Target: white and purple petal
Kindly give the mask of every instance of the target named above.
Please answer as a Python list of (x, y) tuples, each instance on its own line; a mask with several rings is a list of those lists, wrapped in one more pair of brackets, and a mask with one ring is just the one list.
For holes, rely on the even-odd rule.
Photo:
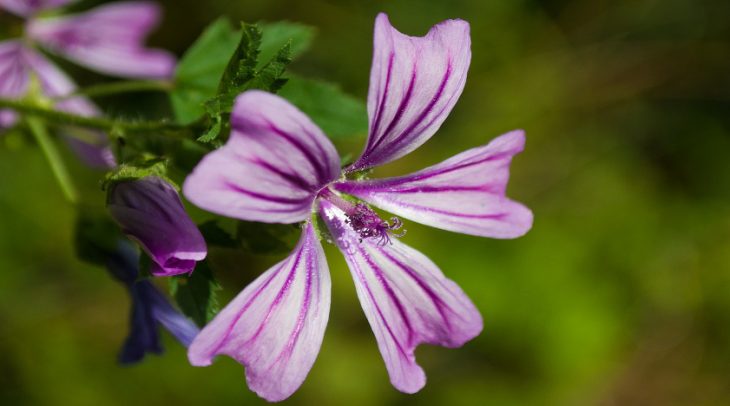
[(29, 17), (41, 11), (48, 9), (57, 8), (76, 0), (0, 0), (0, 8), (3, 8), (21, 17)]
[(296, 248), (288, 258), (268, 270), (249, 285), (210, 322), (195, 339), (189, 349), (188, 355), (191, 363), (197, 366), (208, 366), (217, 354), (228, 355), (246, 367), (246, 377), (249, 388), (268, 401), (279, 401), (287, 398), (301, 385), (312, 366), (321, 346), (330, 308), (330, 278), (325, 256), (312, 225), (308, 223)]
[(505, 193), (509, 175), (509, 166), (513, 156), (523, 150), (525, 140), (524, 131), (518, 130), (502, 135), (486, 145), (468, 150), (443, 162), (412, 174), (393, 178), (358, 181), (345, 181), (334, 185), (337, 190), (352, 195), (399, 216), (427, 225), (461, 233), (494, 238), (516, 238), (526, 233), (532, 226), (533, 214), (527, 207), (506, 197)]
[(137, 180), (119, 182), (111, 187), (107, 204), (111, 215), (120, 225), (125, 233), (138, 242), (154, 261), (151, 271), (155, 276), (166, 276), (189, 273), (193, 271), (197, 261), (203, 260), (207, 253), (207, 247), (201, 233), (185, 211), (177, 191), (168, 183), (155, 175)]
[(247, 91), (237, 98), (231, 117), (232, 133), (227, 143), (221, 148), (207, 155), (198, 165), (186, 180), (183, 189), (185, 196), (192, 202), (202, 208), (215, 213), (239, 219), (272, 223), (292, 223), (304, 220), (310, 215), (312, 202), (321, 187), (339, 177), (339, 158), (333, 145), (317, 126), (303, 113), (279, 96), (261, 91)]
[[(5, 41), (0, 44), (0, 96), (15, 99), (26, 96), (32, 76), (39, 82), (41, 92), (49, 98), (70, 95), (77, 87), (70, 78), (42, 55), (32, 49), (28, 48), (18, 41)], [(67, 129), (66, 133), (75, 132), (84, 132), (83, 139), (72, 136), (65, 137), (67, 143), (80, 159), (90, 167), (106, 169), (116, 166), (116, 162), (108, 143), (108, 138), (102, 132), (77, 129)], [(85, 116), (95, 116), (100, 114), (98, 108), (86, 98), (80, 97), (71, 97), (56, 103), (56, 109)], [(11, 126), (17, 120), (17, 113), (7, 110), (0, 110), (0, 129)]]
[(415, 360), (415, 348), (422, 343), (434, 344), (449, 347), (459, 347), (479, 334), (482, 329), (482, 320), (478, 311), (461, 289), (452, 281), (446, 278), (435, 264), (421, 253), (395, 239), (389, 244), (381, 244), (375, 239), (365, 239), (360, 242), (360, 236), (351, 229), (345, 213), (325, 199), (320, 204), (320, 211), (336, 243), (345, 257), (355, 282), (358, 297), (374, 333), (393, 385), (402, 392), (415, 393), (425, 385), (425, 374)]
[(467, 22), (460, 20), (448, 20), (436, 25), (423, 37), (413, 37), (402, 34), (393, 27), (385, 14), (379, 14), (376, 20), (374, 38), (374, 49), (368, 97), (369, 135), (365, 148), (360, 157), (347, 171), (352, 171), (364, 169), (390, 162), (407, 154), (426, 142), (440, 127), (456, 103), (464, 87), (471, 57), (469, 27)]
[(145, 39), (156, 26), (160, 18), (160, 7), (154, 3), (141, 1), (114, 3), (100, 6), (87, 12), (74, 15), (30, 20), (26, 28), (28, 36), (48, 49), (77, 63), (105, 74), (127, 77), (154, 78), (168, 78), (172, 76), (176, 63), (174, 56), (168, 52), (160, 49), (151, 49), (143, 47)]
[[(65, 138), (68, 145), (85, 164), (93, 168), (106, 169), (115, 167), (117, 163), (109, 145), (108, 137), (103, 133), (99, 131), (76, 128), (68, 128), (64, 131), (69, 135)], [(44, 94), (50, 97), (67, 96), (76, 90), (76, 85), (68, 76), (38, 52), (26, 48), (25, 53), (25, 59), (29, 68), (36, 76), (40, 82)], [(63, 99), (54, 106), (59, 110), (87, 117), (100, 116), (101, 112), (89, 99), (80, 96)], [(73, 133), (82, 133), (80, 137), (74, 136)]]

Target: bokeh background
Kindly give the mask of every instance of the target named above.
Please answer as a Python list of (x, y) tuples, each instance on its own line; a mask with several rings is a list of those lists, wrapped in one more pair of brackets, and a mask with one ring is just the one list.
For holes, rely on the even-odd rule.
[[(521, 239), (501, 241), (464, 236), (408, 223), (404, 241), (427, 254), (470, 295), (485, 318), (485, 332), (459, 350), (422, 346), (416, 353), (428, 376), (428, 385), (417, 395), (403, 395), (392, 388), (342, 257), (327, 246), (333, 281), (333, 306), (321, 353), (303, 387), (285, 403), (332, 405), (418, 404), (487, 405), (730, 405), (730, 2), (722, 0), (506, 0), (399, 1), (163, 0), (166, 19), (151, 41), (181, 54), (207, 24), (222, 14), (234, 20), (297, 20), (319, 28), (314, 48), (292, 66), (292, 71), (336, 82), (356, 97), (366, 98), (374, 16), (384, 10), (402, 32), (422, 36), (437, 21), (459, 17), (472, 23), (473, 59), (464, 95), (438, 134), (415, 153), (378, 170), (378, 174), (401, 174), (430, 165), (517, 127), (528, 133), (527, 150), (513, 161), (509, 195), (531, 207), (536, 217), (532, 231)], [(116, 365), (116, 354), (127, 332), (129, 298), (124, 289), (101, 270), (74, 259), (72, 242), (75, 211), (64, 199), (38, 149), (27, 139), (16, 136), (0, 139), (0, 403), (10, 405), (51, 405), (264, 404), (246, 388), (241, 366), (224, 357), (207, 369), (188, 366), (184, 349), (165, 334), (166, 353), (129, 368)], [(284, 255), (273, 255), (232, 262), (219, 276), (224, 285), (223, 302)], [(99, 100), (112, 113), (158, 116), (168, 113), (164, 96), (150, 94)], [(90, 172), (66, 156), (89, 204), (101, 207), (100, 174)], [(67, 63), (66, 67), (82, 85), (106, 80)], [(336, 143), (341, 153), (358, 153), (364, 138)], [(17, 22), (2, 14), (2, 25)]]

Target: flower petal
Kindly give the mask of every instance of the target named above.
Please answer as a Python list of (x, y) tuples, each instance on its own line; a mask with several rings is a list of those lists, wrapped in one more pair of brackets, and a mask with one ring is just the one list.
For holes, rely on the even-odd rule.
[(125, 233), (139, 242), (155, 263), (150, 272), (157, 276), (168, 276), (192, 272), (196, 263), (206, 257), (207, 249), (202, 235), (185, 211), (177, 192), (169, 183), (157, 177), (151, 176), (138, 180), (121, 182), (112, 186), (109, 193), (108, 206), (111, 215), (120, 225)]
[(3, 8), (21, 17), (28, 17), (42, 10), (60, 7), (75, 0), (0, 0), (0, 8)]
[(457, 101), (464, 87), (471, 58), (469, 24), (461, 20), (448, 20), (434, 26), (425, 37), (412, 37), (404, 35), (392, 27), (386, 15), (382, 13), (376, 18), (374, 40), (374, 53), (371, 71), (368, 104), (370, 128), (367, 144), (360, 157), (347, 171), (364, 169), (390, 162), (407, 154), (426, 142), (439, 128)]
[(160, 9), (155, 3), (141, 2), (123, 2), (100, 6), (87, 12), (76, 15), (30, 20), (26, 28), (27, 34), (33, 39), (49, 49), (79, 64), (103, 73), (117, 76), (151, 78), (167, 78), (172, 76), (176, 63), (173, 55), (164, 50), (143, 48), (143, 41), (160, 20)]
[(133, 284), (129, 290), (132, 302), (132, 309), (130, 317), (130, 331), (124, 343), (119, 356), (119, 362), (123, 364), (131, 364), (141, 361), (147, 353), (161, 354), (163, 350), (156, 321), (152, 312), (152, 308), (146, 299), (146, 289), (139, 285)]
[(505, 197), (505, 191), (509, 175), (509, 167), (512, 157), (523, 150), (525, 138), (523, 131), (517, 130), (500, 136), (487, 145), (468, 150), (441, 163), (412, 174), (393, 178), (358, 181), (347, 181), (334, 185), (337, 190), (350, 194), (402, 217), (427, 225), (461, 233), (496, 238), (516, 238), (526, 233), (532, 227), (533, 213), (524, 206)]
[(231, 116), (232, 133), (226, 145), (207, 155), (186, 180), (183, 189), (186, 197), (198, 206), (214, 213), (245, 220), (273, 223), (292, 223), (304, 220), (309, 216), (313, 200), (319, 188), (339, 177), (339, 158), (333, 145), (315, 124), (300, 111), (279, 96), (260, 91), (248, 91), (238, 97)]
[[(77, 88), (72, 80), (41, 54), (24, 46), (18, 41), (7, 41), (0, 43), (0, 96), (10, 98), (21, 98), (28, 92), (31, 74), (35, 75), (40, 85), (42, 93), (49, 97), (67, 96)], [(116, 166), (116, 162), (112, 152), (108, 145), (108, 138), (102, 132), (68, 128), (65, 132), (70, 133), (83, 132), (83, 139), (76, 137), (66, 137), (67, 142), (81, 160), (91, 167), (104, 169)], [(100, 114), (98, 108), (86, 98), (80, 97), (72, 97), (56, 103), (56, 109), (85, 116), (95, 116)], [(0, 128), (7, 127), (15, 122), (17, 115), (13, 112), (5, 110), (0, 112)]]
[(172, 306), (172, 305), (164, 295), (148, 281), (142, 281), (137, 284), (144, 283), (147, 289), (146, 298), (151, 307), (154, 319), (173, 335), (181, 344), (187, 348), (200, 331), (198, 327), (189, 319)]
[[(23, 96), (27, 91), (29, 76), (27, 68), (24, 62), (22, 42), (17, 41), (5, 41), (0, 43), (0, 97), (14, 99)], [(13, 125), (17, 118), (16, 113), (10, 110), (0, 110), (0, 129), (9, 127)]]
[(109, 253), (107, 259), (107, 269), (112, 276), (128, 288), (132, 301), (132, 310), (130, 318), (130, 332), (123, 346), (119, 356), (120, 362), (126, 364), (134, 363), (142, 360), (147, 353), (162, 353), (162, 348), (158, 328), (158, 323), (167, 329), (181, 344), (188, 347), (199, 330), (192, 322), (174, 308), (163, 294), (147, 280), (137, 281), (139, 262), (139, 255), (133, 245), (127, 240), (122, 239), (118, 243), (115, 251)]
[(287, 398), (301, 385), (312, 366), (321, 346), (330, 306), (330, 278), (325, 256), (312, 225), (308, 223), (296, 248), (288, 258), (271, 268), (249, 285), (210, 322), (195, 339), (189, 349), (188, 355), (191, 363), (197, 366), (210, 366), (214, 355), (225, 354), (235, 359), (246, 367), (246, 376), (249, 387), (260, 396), (270, 401), (279, 401)]
[(425, 373), (415, 361), (414, 349), (421, 343), (435, 344), (447, 347), (459, 347), (480, 333), (482, 329), (482, 320), (478, 311), (461, 289), (452, 281), (446, 278), (435, 264), (421, 253), (393, 238), (392, 244), (380, 245), (373, 239), (366, 239), (360, 242), (358, 234), (352, 231), (343, 212), (329, 202), (323, 200), (320, 207), (321, 213), (336, 243), (345, 257), (355, 282), (358, 297), (376, 338), (392, 383), (398, 390), (408, 393), (415, 393), (425, 385)]

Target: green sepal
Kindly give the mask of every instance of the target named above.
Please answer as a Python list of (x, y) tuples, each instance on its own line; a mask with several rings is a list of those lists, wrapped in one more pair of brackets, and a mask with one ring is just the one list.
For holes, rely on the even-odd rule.
[(145, 160), (139, 160), (135, 162), (120, 165), (112, 171), (107, 173), (102, 183), (102, 190), (110, 190), (113, 185), (122, 182), (138, 180), (150, 176), (154, 176), (162, 178), (179, 190), (179, 186), (166, 176), (168, 163), (166, 159), (162, 158), (153, 158)]

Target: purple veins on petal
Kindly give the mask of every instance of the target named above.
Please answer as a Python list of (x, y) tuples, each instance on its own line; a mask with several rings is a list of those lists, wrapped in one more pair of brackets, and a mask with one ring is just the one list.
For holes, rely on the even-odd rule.
[(320, 205), (320, 212), (348, 264), (355, 283), (358, 297), (374, 333), (392, 383), (398, 390), (408, 393), (415, 393), (425, 385), (425, 374), (415, 360), (414, 350), (420, 343), (427, 343), (450, 347), (459, 347), (479, 334), (482, 328), (482, 320), (478, 311), (461, 289), (452, 281), (446, 278), (434, 263), (422, 254), (397, 240), (393, 240), (391, 244), (382, 245), (372, 240), (359, 241), (359, 235), (352, 230), (347, 223), (347, 214), (328, 201), (323, 200)]
[[(0, 96), (12, 99), (21, 97), (26, 93), (29, 79), (28, 69), (24, 61), (22, 44), (18, 41), (5, 41), (0, 43)], [(15, 123), (17, 116), (15, 112), (8, 110), (0, 110), (0, 129), (9, 127)]]
[[(32, 75), (38, 80), (41, 90), (46, 97), (56, 97), (70, 95), (77, 87), (70, 78), (42, 55), (32, 49), (26, 47), (19, 41), (0, 42), (0, 96), (10, 98), (20, 98), (25, 96), (29, 90), (30, 79)], [(108, 144), (108, 138), (102, 132), (70, 128), (64, 128), (65, 134), (83, 132), (83, 139), (73, 136), (65, 137), (67, 143), (80, 159), (90, 167), (106, 169), (116, 166), (116, 161)], [(99, 110), (89, 100), (82, 97), (73, 97), (58, 102), (55, 107), (60, 110), (84, 116), (94, 116), (100, 114)], [(17, 116), (14, 112), (3, 110), (0, 114), (0, 129), (14, 124)]]
[(74, 15), (30, 20), (26, 29), (30, 37), (50, 50), (88, 68), (113, 76), (148, 78), (170, 78), (174, 72), (176, 61), (173, 55), (164, 50), (145, 48), (143, 43), (148, 34), (155, 28), (160, 18), (160, 9), (155, 3), (140, 1), (133, 1), (102, 5), (87, 12)]
[(308, 223), (299, 242), (289, 257), (271, 268), (250, 284), (211, 321), (194, 340), (188, 351), (189, 361), (195, 366), (208, 366), (216, 355), (222, 354), (230, 356), (246, 367), (246, 376), (249, 387), (260, 396), (270, 401), (279, 401), (287, 398), (301, 385), (312, 366), (321, 346), (330, 306), (330, 277), (324, 253), (312, 225)]
[(436, 25), (423, 37), (413, 37), (404, 35), (391, 26), (385, 13), (376, 18), (373, 58), (368, 99), (368, 110), (370, 125), (368, 140), (360, 158), (347, 171), (366, 169), (392, 161), (405, 155), (424, 143), (435, 133), (453, 108), (463, 89), (471, 57), (469, 29), (469, 24), (461, 20), (448, 20)]
[(154, 262), (150, 272), (157, 276), (168, 276), (188, 273), (192, 272), (197, 262), (204, 259), (207, 253), (206, 244), (199, 230), (186, 213), (176, 190), (170, 184), (158, 177), (151, 176), (137, 180), (120, 182), (110, 187), (108, 202), (108, 208), (112, 216), (120, 225), (125, 233), (138, 242)]
[(522, 151), (524, 146), (524, 133), (519, 130), (502, 135), (486, 145), (468, 150), (438, 164), (412, 174), (393, 178), (341, 182), (334, 185), (337, 190), (350, 194), (378, 207), (408, 219), (431, 226), (462, 233), (495, 238), (514, 238), (525, 234), (532, 226), (532, 213), (528, 208), (507, 198), (505, 192), (509, 174), (509, 166), (514, 155)]
[(214, 213), (245, 220), (272, 223), (292, 223), (304, 220), (310, 215), (313, 202), (318, 190), (339, 177), (339, 158), (333, 145), (316, 125), (300, 111), (280, 97), (260, 91), (247, 91), (238, 97), (231, 116), (232, 133), (227, 143), (221, 148), (207, 155), (187, 178), (183, 187), (184, 195), (196, 205)]

